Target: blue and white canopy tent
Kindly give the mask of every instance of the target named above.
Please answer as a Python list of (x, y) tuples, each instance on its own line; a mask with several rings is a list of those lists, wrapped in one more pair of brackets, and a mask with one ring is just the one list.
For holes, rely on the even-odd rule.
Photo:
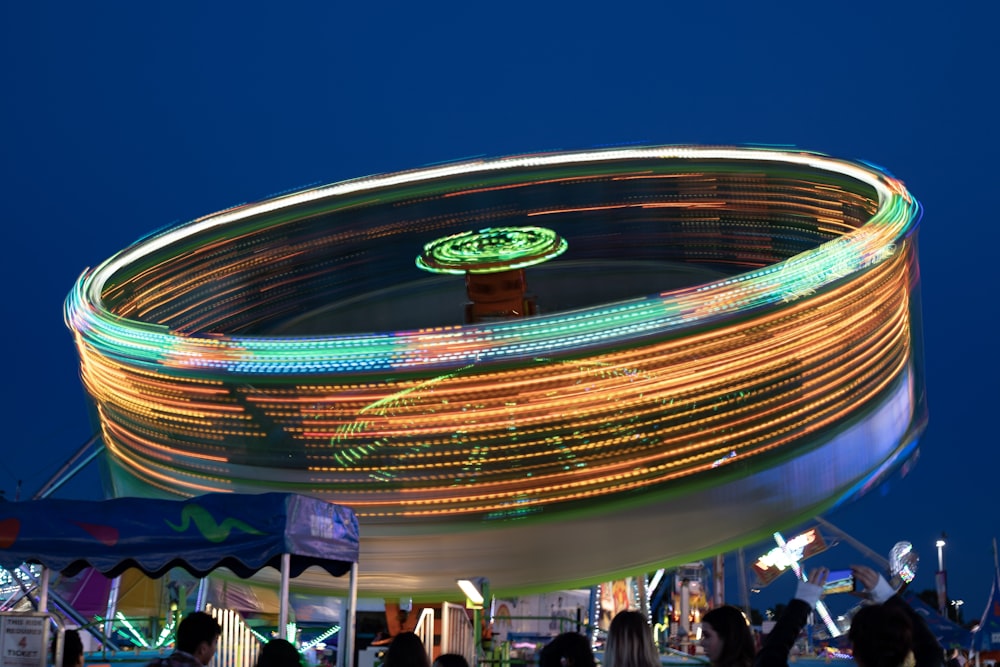
[(348, 609), (344, 619), (344, 654), (352, 654), (355, 619), (359, 534), (357, 518), (350, 509), (315, 498), (288, 493), (242, 494), (214, 493), (179, 501), (141, 498), (120, 498), (102, 501), (86, 501), (50, 499), (0, 503), (0, 566), (11, 570), (25, 563), (42, 565), (40, 608), (46, 610), (50, 569), (71, 576), (89, 566), (112, 578), (133, 567), (156, 579), (178, 566), (200, 578), (223, 566), (244, 579), (269, 566), (281, 571), (279, 631), (283, 637), (288, 618), (289, 579), (316, 565), (335, 577), (350, 573)]
[(903, 595), (903, 597), (915, 613), (923, 617), (932, 633), (944, 649), (957, 648), (967, 649), (972, 641), (972, 635), (971, 631), (943, 616), (908, 589)]
[(978, 627), (973, 634), (971, 649), (977, 656), (977, 660), (991, 660), (996, 661), (1000, 656), (1000, 571), (994, 578), (990, 597)]

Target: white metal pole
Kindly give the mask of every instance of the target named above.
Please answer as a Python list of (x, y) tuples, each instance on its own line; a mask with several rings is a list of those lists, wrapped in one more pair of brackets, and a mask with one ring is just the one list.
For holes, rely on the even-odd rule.
[(290, 553), (283, 553), (281, 559), (281, 570), (279, 600), (279, 631), (278, 636), (282, 639), (287, 639), (287, 629), (289, 614), (289, 587)]
[(104, 634), (109, 639), (113, 638), (114, 628), (114, 624), (117, 612), (117, 605), (119, 594), (121, 576), (113, 578), (109, 591), (107, 602), (104, 627)]
[(889, 561), (884, 557), (862, 543), (844, 531), (830, 523), (829, 521), (817, 515), (814, 520), (828, 529), (844, 540), (861, 553), (878, 564), (884, 569), (888, 570), (890, 566)]
[(49, 583), (50, 577), (50, 570), (46, 567), (42, 567), (41, 571), (40, 590), (39, 599), (38, 603), (40, 612), (48, 612)]
[(691, 628), (690, 621), (690, 585), (689, 580), (685, 578), (681, 581), (680, 602), (680, 634), (682, 638), (681, 650), (686, 652), (692, 640), (690, 633)]
[(341, 663), (342, 667), (353, 667), (354, 661), (354, 644), (356, 627), (357, 585), (358, 564), (355, 562), (351, 564), (349, 587), (348, 609), (345, 615), (345, 621), (341, 630), (343, 641), (339, 643), (343, 646), (344, 662)]
[(946, 573), (944, 568), (943, 549), (946, 544), (944, 537), (946, 536), (942, 531), (942, 537), (936, 541), (937, 552), (938, 556), (938, 570), (936, 574), (936, 581), (939, 604), (939, 611), (941, 615), (947, 617), (947, 606), (948, 602), (947, 595), (947, 586)]
[(751, 618), (750, 591), (747, 573), (747, 563), (745, 557), (744, 549), (741, 546), (737, 551), (737, 561), (739, 566), (737, 571), (742, 605), (747, 618)]
[(206, 607), (206, 602), (208, 583), (208, 578), (201, 578), (199, 582), (196, 598), (195, 607), (195, 611), (204, 611)]

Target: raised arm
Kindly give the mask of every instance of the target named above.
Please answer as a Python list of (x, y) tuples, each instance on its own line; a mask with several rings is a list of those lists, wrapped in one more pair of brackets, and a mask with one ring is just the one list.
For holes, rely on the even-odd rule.
[(897, 594), (885, 579), (873, 569), (863, 566), (851, 566), (856, 580), (863, 584), (865, 591), (874, 602), (902, 611), (910, 619), (913, 635), (913, 650), (916, 667), (945, 667), (945, 653), (923, 617), (912, 609), (901, 596)]
[(787, 667), (790, 651), (808, 619), (810, 613), (822, 595), (822, 589), (829, 572), (826, 568), (817, 568), (809, 573), (808, 580), (799, 582), (795, 596), (788, 604), (772, 630), (768, 635), (754, 662), (754, 667)]

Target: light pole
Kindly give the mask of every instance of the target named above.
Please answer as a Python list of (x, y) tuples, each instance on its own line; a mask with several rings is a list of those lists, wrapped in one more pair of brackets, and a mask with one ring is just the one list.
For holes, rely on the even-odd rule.
[(954, 620), (957, 624), (962, 622), (960, 609), (964, 602), (963, 600), (952, 600), (951, 605), (955, 608), (954, 615)]
[(937, 548), (938, 558), (938, 570), (936, 574), (936, 584), (939, 607), (939, 611), (942, 616), (946, 616), (947, 606), (947, 596), (946, 573), (944, 566), (943, 553), (943, 549), (946, 544), (946, 534), (943, 530), (940, 538), (934, 543)]

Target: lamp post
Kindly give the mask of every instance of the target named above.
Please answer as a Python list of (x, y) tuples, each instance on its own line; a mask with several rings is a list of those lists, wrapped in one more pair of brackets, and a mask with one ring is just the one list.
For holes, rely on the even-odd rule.
[(939, 611), (942, 616), (946, 616), (947, 606), (947, 597), (946, 572), (944, 568), (943, 549), (946, 544), (946, 533), (942, 531), (941, 537), (935, 543), (938, 555), (938, 570), (936, 574), (936, 585), (939, 607)]
[(957, 624), (962, 622), (960, 609), (964, 602), (963, 600), (952, 600), (951, 605), (955, 608), (954, 615), (954, 620)]

